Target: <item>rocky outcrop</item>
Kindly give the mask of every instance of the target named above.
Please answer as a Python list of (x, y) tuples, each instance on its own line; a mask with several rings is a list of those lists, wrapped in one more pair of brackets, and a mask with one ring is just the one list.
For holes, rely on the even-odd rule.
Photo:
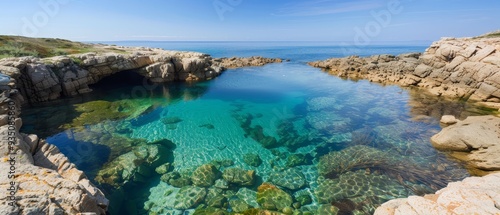
[(160, 49), (142, 48), (124, 48), (121, 53), (110, 53), (98, 54), (94, 53), (78, 54), (67, 56), (60, 56), (48, 58), (23, 57), (17, 58), (8, 58), (0, 60), (0, 72), (16, 80), (21, 94), (31, 103), (35, 103), (58, 99), (62, 96), (73, 96), (91, 92), (89, 85), (94, 84), (106, 77), (122, 71), (133, 70), (153, 82), (159, 83), (177, 81), (192, 81), (209, 80), (218, 76), (227, 68), (234, 68), (248, 66), (261, 66), (268, 63), (281, 62), (281, 59), (270, 59), (261, 57), (239, 58), (229, 58), (213, 59), (210, 55), (194, 52), (188, 52), (168, 51)]
[(445, 38), (433, 43), (423, 54), (417, 53), (402, 54), (397, 56), (391, 55), (379, 55), (363, 58), (356, 56), (328, 59), (328, 60), (308, 63), (312, 66), (322, 68), (334, 75), (356, 79), (367, 79), (373, 82), (397, 84), (403, 86), (415, 86), (426, 89), (436, 95), (457, 98), (463, 98), (478, 101), (498, 103), (500, 99), (500, 38)]
[(422, 196), (413, 196), (403, 199), (396, 199), (385, 203), (375, 211), (374, 215), (405, 215), (412, 214), (416, 215), (439, 214), (500, 214), (500, 182), (500, 172), (483, 177), (471, 177), (459, 182), (450, 183), (447, 187), (438, 191), (434, 194)]
[(468, 163), (471, 167), (486, 171), (500, 171), (500, 118), (492, 116), (478, 116), (476, 117), (469, 117), (450, 126), (445, 128), (439, 133), (432, 137), (431, 141), (434, 147), (440, 150), (451, 151), (451, 155)]
[(278, 58), (266, 58), (259, 56), (256, 56), (252, 57), (247, 57), (249, 58), (242, 57), (222, 58), (217, 59), (214, 61), (219, 62), (219, 65), (225, 68), (236, 68), (254, 66), (261, 66), (272, 63), (279, 63), (283, 62), (283, 60)]
[[(1, 135), (0, 150), (2, 157), (0, 164), (0, 187), (3, 191), (0, 195), (0, 214), (75, 214), (85, 212), (92, 212), (98, 214), (104, 214), (107, 209), (108, 202), (103, 193), (90, 182), (82, 171), (78, 170), (56, 147), (47, 143), (35, 135), (20, 134), (19, 130), (22, 125), (22, 121), (19, 117), (21, 104), (23, 99), (19, 92), (14, 89), (0, 91), (0, 131)], [(15, 84), (11, 82), (7, 85), (15, 88)]]

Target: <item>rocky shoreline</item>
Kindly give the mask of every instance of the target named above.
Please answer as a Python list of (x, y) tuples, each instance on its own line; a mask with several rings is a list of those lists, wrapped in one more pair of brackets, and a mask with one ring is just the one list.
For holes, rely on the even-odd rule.
[[(24, 214), (35, 213), (56, 214), (90, 212), (104, 215), (110, 203), (101, 191), (89, 181), (83, 172), (79, 170), (55, 147), (33, 135), (21, 134), (19, 130), (23, 120), (19, 117), (22, 103), (37, 103), (91, 92), (91, 85), (117, 72), (133, 70), (153, 82), (190, 81), (208, 80), (217, 77), (227, 68), (234, 68), (250, 66), (260, 66), (270, 63), (282, 62), (282, 59), (271, 59), (259, 57), (243, 58), (227, 58), (215, 59), (206, 54), (191, 52), (179, 52), (145, 48), (125, 48), (121, 50), (127, 53), (80, 54), (47, 58), (36, 58), (32, 57), (10, 58), (0, 60), (0, 113), (0, 132), (8, 133), (13, 126), (16, 139), (15, 148), (9, 148), (8, 138), (0, 140), (0, 151), (5, 155), (14, 150), (17, 152), (15, 189), (23, 192), (17, 192), (15, 197), (19, 207), (8, 206), (10, 196), (5, 193), (1, 194), (0, 213), (5, 214)], [(466, 99), (495, 107), (500, 103), (500, 59), (499, 39), (453, 39), (447, 38), (432, 45), (424, 54), (414, 53), (396, 56), (386, 55), (379, 55), (366, 58), (352, 57), (315, 62), (309, 64), (329, 71), (329, 73), (343, 77), (368, 80), (386, 84), (394, 83), (403, 86), (414, 86), (426, 89), (435, 95)], [(461, 122), (457, 120), (442, 120), (451, 125), (433, 138), (432, 142), (439, 149), (458, 151), (463, 159), (476, 168), (491, 174), (482, 178), (471, 177), (462, 182), (452, 183), (446, 188), (433, 195), (393, 200), (386, 203), (376, 210), (376, 214), (427, 214), (435, 212), (458, 213), (479, 212), (487, 214), (499, 213), (500, 191), (497, 184), (500, 173), (490, 172), (500, 170), (497, 153), (500, 124), (496, 117), (470, 118)], [(484, 142), (475, 142), (476, 136), (484, 133), (462, 132), (471, 125), (476, 126), (479, 132), (485, 131)], [(263, 184), (259, 189), (261, 194), (275, 195), (279, 190), (271, 185)], [(9, 175), (1, 175), (0, 180), (0, 188), (7, 190), (12, 186)], [(7, 172), (12, 166), (7, 157), (0, 164), (0, 170)], [(494, 161), (481, 161), (476, 157), (486, 154)], [(462, 140), (463, 145), (444, 145)], [(224, 179), (231, 178), (229, 172), (221, 175)], [(473, 197), (453, 199), (457, 195)], [(100, 180), (107, 181), (115, 179), (104, 177)], [(9, 118), (9, 111), (13, 109), (13, 117)], [(479, 203), (472, 200), (481, 199)], [(203, 166), (210, 170), (211, 166)], [(193, 190), (186, 190), (187, 194)], [(450, 137), (456, 138), (450, 141)]]
[[(91, 92), (91, 85), (108, 76), (123, 71), (133, 70), (153, 82), (192, 81), (208, 80), (216, 77), (228, 68), (233, 68), (251, 66), (260, 66), (270, 63), (281, 62), (281, 59), (272, 59), (260, 57), (220, 59), (214, 59), (203, 53), (167, 51), (159, 49), (122, 47), (122, 51), (130, 52), (132, 54), (107, 53), (99, 54), (91, 53), (45, 58), (28, 57), (8, 58), (0, 60), (0, 133), (12, 138), (1, 138), (0, 143), (0, 152), (4, 155), (0, 167), (3, 173), (11, 170), (12, 174), (1, 174), (0, 179), (0, 187), (5, 190), (10, 189), (14, 192), (9, 196), (7, 191), (0, 194), (0, 214), (75, 214), (88, 212), (98, 214), (106, 214), (110, 202), (96, 186), (92, 184), (84, 173), (76, 168), (74, 164), (54, 146), (45, 142), (36, 135), (19, 133), (23, 123), (20, 117), (22, 104), (28, 103), (33, 104)], [(13, 144), (8, 143), (15, 138)]]
[[(344, 58), (334, 58), (322, 61), (310, 62), (309, 65), (322, 69), (332, 75), (356, 80), (363, 79), (382, 84), (394, 84), (404, 87), (415, 87), (427, 90), (433, 95), (456, 99), (467, 100), (500, 112), (500, 38), (445, 38), (435, 42), (423, 53), (412, 53), (397, 55), (378, 55), (367, 57), (352, 56)], [(467, 164), (470, 172), (475, 175), (488, 175), (483, 177), (470, 177), (461, 182), (450, 183), (449, 186), (433, 194), (422, 197), (416, 196), (389, 201), (377, 209), (375, 214), (379, 215), (410, 214), (500, 214), (500, 190), (498, 186), (500, 165), (498, 158), (500, 154), (500, 118), (493, 116), (469, 117), (461, 122), (453, 116), (444, 116), (441, 121), (444, 128), (441, 132), (431, 138), (434, 147), (445, 152)]]
[(394, 84), (404, 87), (413, 86), (424, 89), (437, 96), (481, 102), (481, 104), (496, 109), (500, 108), (500, 60), (500, 38), (443, 38), (442, 40), (435, 42), (423, 53), (412, 53), (397, 55), (378, 55), (367, 57), (352, 56), (344, 58), (334, 58), (322, 61), (310, 62), (309, 65), (323, 69), (330, 74), (351, 79), (365, 79), (373, 82), (385, 84)]

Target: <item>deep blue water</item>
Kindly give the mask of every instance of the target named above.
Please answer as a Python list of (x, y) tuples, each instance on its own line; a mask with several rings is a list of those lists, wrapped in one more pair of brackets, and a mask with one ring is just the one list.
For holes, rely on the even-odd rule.
[[(188, 177), (199, 165), (230, 159), (234, 167), (256, 171), (258, 179), (252, 187), (235, 186), (220, 192), (228, 199), (240, 199), (252, 207), (261, 207), (255, 201), (255, 194), (244, 198), (234, 193), (246, 191), (254, 192), (260, 183), (273, 180), (271, 175), (290, 169), (302, 172), (306, 184), (298, 190), (283, 189), (296, 199), (305, 195), (312, 198), (312, 203), (298, 207), (294, 210), (318, 214), (321, 206), (353, 204), (349, 212), (371, 213), (378, 204), (390, 199), (432, 192), (450, 181), (467, 177), (467, 171), (459, 164), (432, 148), (428, 139), (440, 129), (438, 119), (443, 114), (464, 115), (466, 104), (426, 97), (421, 93), (393, 86), (383, 86), (365, 81), (350, 81), (331, 76), (318, 69), (307, 66), (305, 62), (344, 56), (344, 47), (308, 43), (218, 42), (116, 42), (117, 45), (158, 47), (166, 49), (205, 52), (215, 57), (250, 56), (278, 57), (292, 60), (285, 63), (229, 70), (214, 80), (192, 84), (174, 83), (145, 87), (135, 74), (121, 74), (97, 84), (92, 94), (31, 108), (24, 108), (24, 132), (41, 134), (51, 143), (56, 145), (81, 169), (105, 191), (112, 202), (111, 214), (180, 214), (183, 210), (174, 210), (174, 201), (179, 200), (179, 189), (161, 181), (159, 175), (153, 174), (129, 183), (118, 190), (112, 187), (113, 182), (98, 180), (103, 165), (134, 149), (134, 144), (143, 144), (139, 139), (151, 143), (167, 139), (175, 144), (167, 156), (174, 170)], [(426, 47), (404, 46), (373, 46), (357, 50), (361, 56), (386, 53), (393, 54), (424, 51)], [(101, 106), (126, 116), (107, 121), (105, 117), (82, 126), (78, 124), (83, 117), (107, 115), (97, 109), (85, 112), (81, 105), (97, 105), (96, 101), (106, 101), (109, 106)], [(327, 166), (353, 162), (352, 168), (333, 174), (322, 174), (317, 170), (328, 156), (348, 154), (334, 159)], [(306, 156), (300, 165), (293, 167), (286, 163), (293, 154), (301, 154)], [(256, 167), (248, 164), (244, 157), (253, 153), (260, 157), (262, 164)], [(335, 200), (322, 200), (319, 191), (335, 193)], [(377, 154), (371, 164), (359, 165), (371, 153)], [(226, 204), (219, 208), (230, 211), (235, 209)], [(275, 139), (274, 146), (267, 145), (269, 139)], [(207, 196), (201, 203), (206, 204), (209, 200)], [(194, 205), (186, 212), (194, 212)], [(124, 161), (123, 166), (133, 165)], [(328, 187), (333, 182), (337, 187)]]

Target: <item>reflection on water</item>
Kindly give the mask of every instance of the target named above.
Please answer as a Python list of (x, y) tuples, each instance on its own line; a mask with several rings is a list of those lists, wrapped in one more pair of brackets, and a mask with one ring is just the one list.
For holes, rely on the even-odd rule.
[(439, 118), (444, 114), (451, 114), (462, 118), (471, 114), (482, 114), (463, 102), (444, 101), (416, 91), (403, 90), (394, 86), (383, 87), (363, 81), (353, 82), (338, 79), (302, 64), (286, 63), (256, 68), (230, 70), (212, 81), (194, 84), (143, 85), (141, 78), (133, 78), (136, 82), (119, 83), (105, 80), (95, 86), (93, 94), (35, 107), (25, 107), (23, 117), (25, 124), (23, 132), (40, 134), (56, 145), (104, 191), (111, 200), (110, 213), (115, 214), (181, 214), (185, 212), (200, 214), (225, 214), (229, 212), (256, 212), (257, 208), (286, 212), (301, 211), (315, 214), (335, 212), (369, 214), (381, 203), (391, 199), (434, 192), (452, 181), (459, 180), (469, 175), (463, 166), (433, 149), (428, 139), (439, 130)]

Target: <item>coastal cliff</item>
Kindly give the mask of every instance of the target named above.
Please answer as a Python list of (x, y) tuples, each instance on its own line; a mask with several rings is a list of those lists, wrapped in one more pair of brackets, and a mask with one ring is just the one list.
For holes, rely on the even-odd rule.
[(479, 37), (481, 38), (444, 38), (432, 44), (423, 54), (419, 53), (402, 54), (397, 56), (391, 55), (378, 55), (367, 57), (352, 56), (344, 58), (334, 58), (322, 61), (312, 62), (308, 64), (323, 69), (333, 75), (355, 79), (366, 79), (372, 82), (387, 84), (396, 84), (404, 87), (413, 86), (425, 89), (435, 95), (453, 98), (459, 98), (474, 101), (482, 102), (486, 105), (498, 109), (500, 100), (500, 38)]

